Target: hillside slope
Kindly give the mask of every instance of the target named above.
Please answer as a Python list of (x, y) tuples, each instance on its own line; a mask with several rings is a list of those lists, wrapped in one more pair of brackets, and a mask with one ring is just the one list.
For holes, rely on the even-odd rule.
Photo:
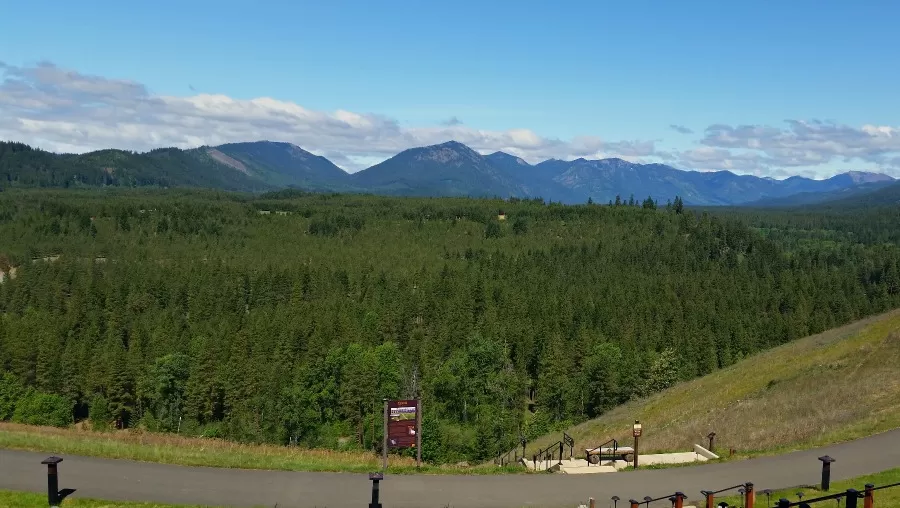
[(258, 191), (270, 189), (270, 185), (253, 177), (249, 174), (221, 162), (202, 150), (183, 150), (175, 148), (162, 148), (143, 153), (137, 153), (121, 150), (108, 149), (78, 155), (50, 153), (19, 143), (0, 142), (0, 190), (4, 187), (57, 187), (66, 188), (89, 187), (195, 187), (242, 191)]
[[(597, 418), (578, 425), (567, 431), (575, 440), (577, 450), (615, 438), (625, 445), (631, 446), (630, 428), (634, 420), (640, 420), (645, 428), (640, 447), (643, 452), (688, 450), (695, 444), (705, 444), (710, 431), (716, 433), (716, 449), (748, 453), (823, 445), (873, 434), (900, 426), (900, 378), (896, 375), (900, 361), (900, 309), (771, 349), (704, 377), (680, 384), (650, 397), (622, 405)], [(528, 454), (559, 439), (561, 433), (555, 432), (529, 444)]]

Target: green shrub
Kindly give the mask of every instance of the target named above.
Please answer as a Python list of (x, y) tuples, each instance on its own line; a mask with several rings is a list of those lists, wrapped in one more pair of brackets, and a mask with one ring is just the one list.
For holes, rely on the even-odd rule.
[(12, 419), (14, 422), (35, 425), (40, 425), (64, 427), (72, 423), (72, 402), (58, 395), (29, 390), (17, 403)]

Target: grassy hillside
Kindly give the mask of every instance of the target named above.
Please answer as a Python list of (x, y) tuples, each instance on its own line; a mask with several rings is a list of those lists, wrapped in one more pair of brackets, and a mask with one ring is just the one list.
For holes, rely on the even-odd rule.
[[(168, 433), (149, 432), (135, 429), (101, 432), (89, 430), (85, 424), (61, 428), (0, 422), (0, 448), (140, 461), (191, 466), (297, 471), (367, 472), (381, 469), (382, 457), (370, 451), (314, 449), (263, 444), (243, 444), (221, 439), (190, 437)], [(444, 465), (424, 464), (418, 470), (413, 456), (390, 454), (388, 471), (397, 474), (421, 472), (431, 474), (500, 474), (521, 472), (516, 468), (498, 468), (492, 465)]]
[[(900, 359), (900, 311), (894, 311), (790, 343), (751, 357), (707, 376), (677, 385), (656, 395), (620, 406), (597, 418), (580, 424), (569, 430), (579, 448), (602, 443), (613, 437), (631, 445), (630, 428), (635, 418), (642, 422), (645, 430), (641, 442), (643, 452), (687, 450), (694, 444), (705, 444), (707, 433), (716, 432), (716, 447), (720, 452), (732, 448), (745, 454), (811, 447), (862, 437), (900, 426), (900, 379), (896, 374)], [(553, 433), (529, 444), (529, 453), (560, 438), (561, 433)]]

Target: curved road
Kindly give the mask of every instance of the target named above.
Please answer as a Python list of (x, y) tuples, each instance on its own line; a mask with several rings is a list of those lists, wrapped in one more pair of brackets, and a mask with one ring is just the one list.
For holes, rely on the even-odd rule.
[[(822, 466), (817, 457), (827, 454), (838, 460), (832, 466), (832, 480), (838, 480), (900, 467), (900, 428), (883, 434), (823, 448), (749, 460), (668, 469), (586, 475), (500, 475), (494, 476), (388, 475), (381, 485), (381, 500), (385, 508), (466, 508), (573, 507), (593, 496), (604, 507), (611, 496), (616, 495), (623, 499), (663, 496), (681, 490), (691, 499), (699, 499), (701, 489), (714, 490), (750, 481), (760, 490), (818, 484)], [(326, 507), (367, 507), (370, 500), (371, 482), (362, 474), (293, 472), (189, 467), (65, 455), (60, 468), (60, 488), (76, 488), (74, 496), (106, 499), (231, 506)], [(39, 464), (49, 453), (0, 450), (0, 489), (46, 492), (46, 466)]]

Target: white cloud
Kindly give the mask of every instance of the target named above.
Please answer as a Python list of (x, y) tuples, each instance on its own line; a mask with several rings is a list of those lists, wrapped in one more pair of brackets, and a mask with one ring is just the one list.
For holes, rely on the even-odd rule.
[(598, 138), (577, 138), (569, 142), (541, 136), (527, 128), (501, 131), (481, 130), (466, 126), (455, 116), (437, 126), (402, 128), (397, 121), (380, 115), (339, 110), (330, 112), (312, 110), (295, 103), (267, 97), (243, 100), (219, 94), (199, 94), (183, 97), (155, 95), (140, 83), (85, 75), (44, 62), (33, 67), (14, 67), (0, 63), (0, 139), (13, 139), (56, 151), (81, 152), (112, 147), (142, 151), (162, 146), (190, 147), (262, 139), (294, 143), (308, 150), (334, 158), (335, 162), (350, 170), (360, 169), (372, 161), (382, 160), (410, 147), (434, 144), (454, 139), (483, 152), (504, 150), (534, 163), (551, 157), (566, 158), (597, 156), (653, 156), (654, 142), (606, 142)]
[[(753, 125), (728, 126), (719, 124), (708, 127), (700, 143), (716, 152), (707, 151), (706, 154), (715, 153), (720, 161), (738, 158), (757, 170), (785, 168), (807, 168), (825, 165), (833, 162), (858, 163), (873, 165), (883, 171), (893, 173), (900, 171), (896, 157), (900, 152), (900, 131), (897, 127), (868, 125), (857, 128), (832, 122), (787, 120), (787, 128)], [(681, 155), (685, 161), (691, 161), (691, 154), (687, 153)], [(716, 157), (706, 160), (715, 164)]]
[[(530, 129), (484, 130), (466, 125), (455, 116), (431, 126), (403, 127), (397, 120), (376, 114), (339, 110), (331, 112), (312, 110), (293, 102), (266, 97), (243, 100), (219, 94), (194, 93), (188, 96), (155, 95), (139, 82), (80, 74), (45, 62), (28, 68), (0, 64), (0, 139), (18, 140), (53, 151), (80, 152), (112, 147), (141, 151), (163, 146), (187, 148), (231, 142), (266, 140), (290, 142), (329, 158), (350, 171), (361, 169), (411, 147), (456, 140), (484, 153), (502, 150), (532, 163), (551, 158), (564, 159), (617, 157), (636, 162), (666, 161), (684, 169), (721, 170), (775, 176), (800, 173), (828, 176), (838, 164), (858, 164), (900, 176), (900, 127), (867, 124), (858, 128), (831, 122), (788, 120), (783, 127), (713, 124), (704, 131), (697, 147), (664, 151), (657, 147), (658, 140), (607, 140), (594, 136), (579, 136), (566, 140), (542, 136)], [(685, 135), (694, 131), (674, 123), (668, 127)]]

